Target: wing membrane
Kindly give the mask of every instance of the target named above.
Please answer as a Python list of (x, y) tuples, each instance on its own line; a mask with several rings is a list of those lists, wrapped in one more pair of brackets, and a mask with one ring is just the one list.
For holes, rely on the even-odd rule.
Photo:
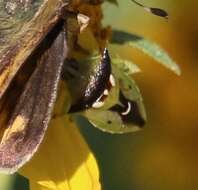
[(20, 98), (9, 122), (8, 129), (4, 133), (0, 147), (0, 167), (2, 172), (9, 173), (13, 173), (21, 166), (31, 158), (33, 154), (37, 149), (42, 140), (50, 118), (54, 103), (56, 99), (58, 84), (64, 60), (67, 53), (67, 49), (65, 37), (65, 32), (60, 31), (57, 35), (54, 41), (37, 62), (37, 66), (35, 70), (26, 85), (25, 89), (22, 94)]
[[(0, 3), (0, 98), (1, 98), (11, 81), (21, 66), (45, 36), (48, 32), (56, 23), (58, 19), (57, 11), (61, 8), (61, 4), (59, 0), (33, 0), (28, 11), (18, 5), (18, 10), (10, 15), (6, 9), (6, 3), (10, 2), (1, 0)], [(11, 3), (16, 3), (21, 1), (15, 0)]]

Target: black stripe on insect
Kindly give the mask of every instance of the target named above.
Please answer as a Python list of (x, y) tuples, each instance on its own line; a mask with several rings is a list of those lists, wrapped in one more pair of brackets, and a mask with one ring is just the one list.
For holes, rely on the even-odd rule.
[(113, 75), (111, 73), (111, 60), (107, 49), (106, 47), (103, 51), (101, 60), (94, 71), (94, 73), (88, 78), (90, 78), (88, 83), (80, 99), (73, 105), (71, 107), (69, 111), (69, 113), (82, 111), (91, 107), (98, 108), (102, 106), (103, 104), (104, 99), (108, 96), (108, 93), (111, 88), (114, 84), (115, 83)]
[(123, 122), (123, 123), (130, 124), (130, 123), (135, 124), (141, 127), (143, 127), (145, 125), (145, 121), (143, 117), (141, 115), (137, 102), (133, 101), (130, 100), (126, 98), (122, 92), (120, 91), (119, 99), (120, 103), (121, 104), (116, 104), (116, 105), (110, 108), (110, 110), (115, 112), (119, 114)]

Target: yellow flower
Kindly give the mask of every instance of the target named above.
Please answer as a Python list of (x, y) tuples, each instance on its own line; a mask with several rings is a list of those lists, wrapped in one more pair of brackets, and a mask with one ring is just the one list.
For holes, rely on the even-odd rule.
[(58, 100), (55, 107), (54, 111), (56, 118), (52, 119), (48, 128), (46, 132), (45, 137), (38, 150), (33, 157), (19, 172), (21, 174), (28, 178), (30, 182), (30, 190), (96, 190), (100, 190), (99, 173), (98, 167), (95, 159), (88, 146), (81, 135), (77, 127), (70, 117), (66, 115), (61, 115), (61, 111), (65, 109), (69, 103), (69, 96), (67, 92), (65, 84), (61, 82), (61, 87), (59, 93)]
[(30, 181), (30, 190), (45, 190), (49, 189), (56, 190), (100, 190), (99, 173), (96, 161), (93, 155), (90, 151), (89, 148), (83, 139), (75, 125), (75, 123), (70, 120), (68, 116), (63, 116), (52, 120), (46, 134), (45, 138), (38, 151), (34, 156), (31, 161), (24, 166), (20, 171), (21, 174), (27, 177)]

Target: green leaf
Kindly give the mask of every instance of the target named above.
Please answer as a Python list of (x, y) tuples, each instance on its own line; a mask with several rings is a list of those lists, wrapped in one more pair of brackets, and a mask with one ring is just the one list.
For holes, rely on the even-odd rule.
[(113, 58), (112, 60), (112, 64), (114, 64), (115, 65), (127, 75), (129, 75), (137, 73), (141, 71), (141, 70), (137, 65), (132, 62), (128, 60), (126, 60), (119, 58)]
[(122, 90), (126, 97), (130, 99), (131, 100), (135, 101), (139, 99), (143, 100), (142, 99), (142, 97), (138, 87), (135, 82), (132, 78), (131, 76), (127, 76), (127, 75), (123, 73), (123, 71), (118, 68), (119, 67), (113, 66), (114, 73), (115, 77), (119, 80), (120, 88)]
[(86, 111), (84, 115), (89, 121), (93, 126), (105, 132), (114, 133), (123, 133), (134, 132), (139, 130), (142, 129), (135, 125), (131, 125), (131, 124), (126, 126), (123, 122), (119, 114), (115, 112), (107, 110), (98, 110), (90, 109)]
[(120, 82), (120, 88), (124, 96), (128, 99), (137, 103), (138, 105), (139, 110), (142, 118), (146, 121), (146, 113), (144, 105), (142, 96), (140, 91), (136, 83), (132, 78), (133, 77), (128, 76), (122, 72), (119, 68), (114, 67), (115, 76), (117, 77)]
[(169, 69), (178, 75), (182, 74), (181, 73), (179, 66), (175, 63), (175, 61), (171, 59), (169, 55), (159, 46), (155, 43), (148, 40), (142, 37), (122, 31), (116, 30), (114, 30), (113, 29), (111, 42), (116, 44), (120, 44), (121, 45), (126, 44), (130, 46), (134, 47), (142, 51), (146, 54), (150, 56), (167, 68)]

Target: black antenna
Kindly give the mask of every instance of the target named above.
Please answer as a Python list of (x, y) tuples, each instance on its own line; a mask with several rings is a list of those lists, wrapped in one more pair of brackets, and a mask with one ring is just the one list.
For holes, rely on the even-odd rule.
[(157, 8), (149, 7), (146, 6), (140, 3), (135, 0), (131, 0), (132, 2), (141, 7), (143, 7), (144, 10), (155, 15), (166, 18), (167, 20), (168, 18), (168, 14), (165, 10)]

